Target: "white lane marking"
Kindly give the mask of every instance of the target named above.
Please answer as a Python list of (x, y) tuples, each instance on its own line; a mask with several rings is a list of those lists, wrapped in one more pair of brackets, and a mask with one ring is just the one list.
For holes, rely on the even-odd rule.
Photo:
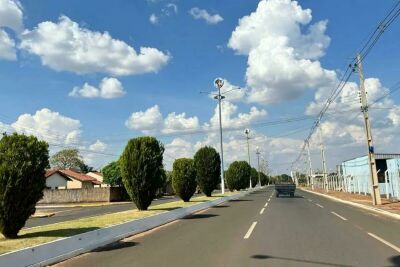
[(263, 206), (266, 207), (268, 206), (268, 202)]
[(265, 209), (266, 208), (262, 208), (260, 212), (260, 215), (264, 213)]
[(272, 199), (270, 198), (267, 200), (270, 201)]
[(249, 229), (244, 237), (244, 239), (248, 239), (252, 233), (252, 232), (254, 229), (257, 223), (258, 222), (253, 222)]
[(331, 212), (332, 214), (336, 216), (345, 221), (346, 221), (348, 220), (344, 217), (332, 211)]
[(400, 253), (400, 248), (381, 238), (372, 233), (368, 232), (368, 236), (369, 235), (377, 240), (390, 247), (399, 253)]
[(307, 200), (310, 202), (312, 202), (312, 200), (310, 199)]
[(316, 205), (321, 208), (325, 208), (323, 206), (317, 203), (314, 205)]

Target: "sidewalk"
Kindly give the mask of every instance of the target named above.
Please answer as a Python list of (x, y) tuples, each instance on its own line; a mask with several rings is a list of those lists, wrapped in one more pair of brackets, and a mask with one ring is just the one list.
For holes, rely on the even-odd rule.
[(371, 196), (367, 195), (362, 195), (336, 191), (330, 191), (327, 194), (324, 189), (318, 188), (311, 190), (311, 188), (304, 187), (303, 189), (312, 192), (320, 193), (321, 194), (336, 198), (341, 200), (358, 204), (371, 208), (385, 212), (388, 212), (400, 215), (400, 201), (394, 202), (382, 197), (382, 204), (374, 206), (372, 203)]

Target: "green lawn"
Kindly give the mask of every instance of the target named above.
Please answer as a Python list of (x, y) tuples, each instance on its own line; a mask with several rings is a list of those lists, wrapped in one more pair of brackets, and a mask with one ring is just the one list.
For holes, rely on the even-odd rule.
[(71, 236), (93, 230), (125, 222), (150, 216), (175, 209), (189, 206), (212, 200), (214, 200), (223, 196), (228, 196), (239, 193), (237, 192), (226, 192), (225, 195), (219, 194), (209, 197), (205, 197), (205, 196), (193, 198), (190, 202), (179, 201), (161, 204), (150, 207), (148, 211), (139, 211), (136, 209), (129, 211), (115, 213), (85, 218), (77, 220), (69, 221), (53, 224), (21, 230), (17, 239), (5, 239), (0, 233), (0, 254), (44, 243), (65, 237)]

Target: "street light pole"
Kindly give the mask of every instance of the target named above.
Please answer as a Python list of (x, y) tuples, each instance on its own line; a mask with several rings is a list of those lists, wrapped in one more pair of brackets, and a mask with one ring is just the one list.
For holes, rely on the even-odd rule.
[[(249, 146), (249, 139), (250, 139), (249, 137), (250, 131), (249, 129), (245, 129), (245, 131), (247, 142), (248, 158), (248, 162), (251, 167), (250, 151)], [(252, 187), (252, 183), (250, 178), (250, 190)]]
[(258, 165), (258, 181), (259, 187), (261, 187), (260, 172), (261, 171), (260, 168), (260, 153), (259, 148), (258, 146), (256, 150)]
[(222, 79), (218, 78), (214, 81), (215, 88), (216, 87), (218, 90), (218, 96), (217, 94), (214, 98), (218, 100), (219, 112), (219, 116), (220, 136), (220, 143), (221, 163), (221, 186), (222, 194), (226, 193), (225, 192), (224, 177), (224, 166), (223, 147), (223, 143), (222, 128), (222, 124), (221, 105), (221, 101), (226, 97), (222, 95), (221, 94), (221, 89), (224, 84), (224, 82)]

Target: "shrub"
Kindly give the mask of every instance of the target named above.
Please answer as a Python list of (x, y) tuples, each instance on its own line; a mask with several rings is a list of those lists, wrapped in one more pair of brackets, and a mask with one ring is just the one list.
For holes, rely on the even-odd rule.
[(254, 188), (258, 183), (259, 179), (258, 172), (255, 168), (251, 168), (251, 180), (252, 188)]
[(194, 157), (194, 163), (196, 171), (196, 180), (202, 192), (207, 196), (211, 196), (212, 191), (215, 189), (220, 182), (221, 166), (221, 162), (219, 153), (215, 149), (211, 147), (205, 146), (207, 147), (200, 148), (196, 153)]
[(262, 172), (260, 172), (260, 178), (261, 186), (264, 186), (268, 184), (269, 180), (267, 175)]
[(246, 189), (249, 185), (251, 172), (251, 168), (249, 164), (245, 161), (236, 161), (232, 163), (231, 163), (226, 173), (226, 178), (228, 187), (230, 191), (237, 190)]
[(194, 167), (194, 160), (186, 158), (181, 158), (175, 160), (173, 164), (172, 179), (172, 185), (175, 192), (182, 200), (186, 202), (190, 200), (196, 190), (197, 185), (196, 180), (196, 171)]
[(39, 140), (33, 136), (20, 135), (15, 133), (11, 135), (4, 135), (0, 141), (0, 230), (6, 238), (16, 238), (19, 231), (25, 224), (26, 220), (34, 213), (36, 204), (43, 196), (43, 190), (46, 186), (45, 173), (45, 169), (49, 167), (49, 162), (48, 143)]
[(164, 148), (158, 140), (153, 137), (138, 137), (130, 140), (126, 146), (120, 158), (119, 165), (123, 183), (130, 197), (136, 205), (139, 210), (146, 210), (156, 195), (156, 193), (162, 182), (162, 175), (164, 175), (163, 164), (162, 165)]

